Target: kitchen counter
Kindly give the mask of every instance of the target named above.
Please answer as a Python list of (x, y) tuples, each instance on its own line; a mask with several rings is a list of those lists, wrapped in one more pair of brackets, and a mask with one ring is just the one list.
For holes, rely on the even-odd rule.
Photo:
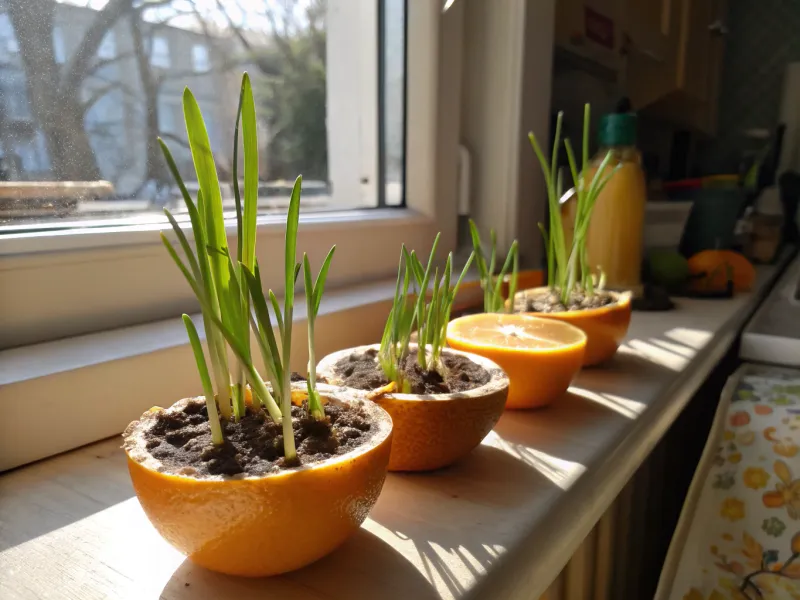
[(544, 591), (731, 345), (778, 272), (777, 267), (759, 267), (756, 291), (727, 300), (677, 300), (677, 310), (664, 313), (635, 313), (627, 341), (610, 365), (584, 371), (568, 394), (552, 408), (530, 412), (507, 412), (478, 449), (453, 467), (429, 474), (390, 474), (378, 503), (359, 532), (340, 549), (308, 568), (278, 578), (253, 580), (218, 575), (194, 566), (164, 542), (150, 525), (133, 494), (118, 437), (0, 475), (0, 588), (3, 600), (49, 598), (90, 600), (95, 598), (164, 599), (272, 598), (357, 600), (362, 599), (536, 598)]

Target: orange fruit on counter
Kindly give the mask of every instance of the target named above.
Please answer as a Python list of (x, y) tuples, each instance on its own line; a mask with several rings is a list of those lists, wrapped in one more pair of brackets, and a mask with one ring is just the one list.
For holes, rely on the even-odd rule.
[(454, 320), (447, 327), (447, 342), (452, 348), (484, 356), (497, 363), (509, 376), (510, 384), (506, 408), (515, 409), (539, 408), (548, 405), (564, 394), (583, 364), (587, 338), (583, 331), (567, 323), (520, 314), (483, 314), (465, 316)]
[(729, 278), (733, 281), (734, 291), (739, 292), (745, 292), (751, 289), (755, 281), (755, 269), (748, 259), (736, 252), (728, 250), (704, 250), (691, 257), (688, 261), (689, 270), (691, 278), (691, 288), (696, 291), (725, 291)]
[[(165, 540), (200, 566), (226, 574), (257, 577), (280, 574), (300, 568), (325, 556), (340, 545), (357, 530), (378, 498), (385, 479), (390, 452), (392, 427), (389, 415), (376, 405), (364, 403), (378, 430), (369, 442), (349, 453), (319, 462), (258, 477), (222, 477), (199, 479), (189, 475), (168, 474), (159, 470), (159, 462), (144, 449), (143, 438), (130, 428), (132, 442), (126, 441), (127, 462), (135, 492), (147, 517)], [(131, 424), (131, 428), (141, 428), (141, 420)]]

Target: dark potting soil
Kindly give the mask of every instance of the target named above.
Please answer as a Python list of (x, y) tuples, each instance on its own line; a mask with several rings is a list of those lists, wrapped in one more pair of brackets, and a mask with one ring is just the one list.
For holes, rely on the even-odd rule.
[(612, 295), (606, 291), (595, 291), (592, 296), (588, 296), (581, 292), (572, 292), (566, 305), (562, 302), (559, 294), (551, 292), (543, 293), (539, 296), (526, 298), (527, 306), (524, 307), (524, 312), (552, 313), (557, 312), (587, 310), (598, 308), (612, 304), (616, 301)]
[(321, 461), (332, 456), (344, 454), (368, 442), (372, 435), (371, 426), (362, 410), (353, 406), (326, 404), (324, 408), (327, 420), (319, 421), (309, 416), (306, 405), (292, 407), (293, 428), (297, 454), (297, 461), (285, 461), (282, 426), (275, 424), (269, 416), (262, 411), (255, 413), (248, 408), (248, 414), (237, 422), (222, 421), (224, 443), (218, 446), (212, 443), (205, 402), (192, 400), (180, 411), (161, 411), (155, 415), (155, 422), (144, 434), (147, 448), (153, 457), (161, 461), (167, 472), (189, 474), (200, 479), (220, 475), (232, 476), (236, 475), (259, 476), (289, 468)]
[[(436, 394), (468, 391), (487, 384), (491, 377), (488, 371), (468, 358), (458, 354), (443, 352), (441, 358), (446, 374), (445, 378), (436, 371), (424, 371), (417, 362), (417, 350), (411, 350), (403, 366), (403, 372), (411, 387), (411, 394)], [(389, 383), (377, 361), (377, 350), (370, 349), (362, 353), (353, 353), (337, 361), (333, 370), (346, 386), (364, 390), (375, 390)]]

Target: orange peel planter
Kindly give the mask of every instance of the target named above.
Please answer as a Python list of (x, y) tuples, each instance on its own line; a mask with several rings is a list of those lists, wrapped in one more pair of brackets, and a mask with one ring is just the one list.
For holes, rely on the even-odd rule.
[[(359, 399), (348, 399), (320, 384), (319, 388), (325, 402), (361, 402), (377, 429), (370, 441), (352, 452), (317, 463), (260, 477), (197, 479), (189, 475), (176, 475), (159, 472), (159, 463), (145, 448), (142, 433), (152, 409), (130, 425), (125, 433), (125, 446), (133, 487), (146, 514), (153, 525), (168, 542), (198, 565), (226, 574), (257, 577), (274, 575), (298, 569), (329, 554), (357, 530), (377, 500), (384, 483), (391, 445), (392, 427), (390, 418), (380, 407)], [(172, 406), (179, 406), (188, 401), (183, 399)]]
[(627, 334), (631, 318), (631, 298), (629, 293), (617, 293), (611, 292), (616, 298), (616, 302), (611, 305), (593, 309), (552, 313), (526, 313), (522, 310), (516, 310), (521, 306), (527, 306), (527, 299), (531, 296), (535, 296), (548, 291), (547, 287), (539, 287), (518, 292), (515, 297), (515, 311), (539, 318), (562, 321), (580, 328), (587, 335), (587, 342), (583, 365), (588, 366), (598, 365), (611, 359), (614, 355)]
[(566, 323), (517, 314), (490, 314), (484, 313), (457, 318), (449, 324), (447, 332), (448, 345), (454, 348), (485, 356), (502, 367), (511, 379), (506, 409), (529, 409), (547, 406), (564, 394), (582, 367), (587, 336), (579, 329)]
[[(457, 352), (466, 356), (486, 369), (492, 377), (488, 383), (472, 390), (457, 393), (424, 395), (391, 393), (371, 400), (390, 413), (393, 423), (393, 437), (389, 471), (424, 471), (437, 469), (449, 465), (471, 452), (492, 429), (502, 415), (509, 387), (509, 379), (499, 366), (486, 358), (446, 348), (444, 352)], [(338, 385), (342, 383), (334, 371), (335, 364), (341, 359), (353, 353), (360, 353), (372, 348), (378, 349), (380, 345), (368, 345), (335, 352), (322, 359), (317, 367), (317, 373), (331, 384)], [(360, 390), (350, 390), (364, 398), (368, 392)]]

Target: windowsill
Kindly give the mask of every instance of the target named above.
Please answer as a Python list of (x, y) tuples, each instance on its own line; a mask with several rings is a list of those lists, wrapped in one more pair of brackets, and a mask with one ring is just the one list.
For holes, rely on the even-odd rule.
[[(20, 383), (26, 381), (136, 357), (176, 347), (188, 346), (185, 326), (178, 317), (166, 320), (91, 334), (60, 340), (0, 351), (0, 386)], [(327, 317), (349, 310), (368, 307), (374, 304), (389, 301), (394, 293), (395, 281), (386, 280), (343, 290), (337, 290), (326, 293), (318, 318), (322, 329)], [(294, 323), (306, 323), (305, 303), (298, 302), (295, 308)], [(192, 316), (202, 340), (206, 339), (200, 313)]]
[[(636, 313), (626, 340), (616, 358), (602, 369), (585, 369), (564, 398), (545, 411), (508, 411), (475, 452), (450, 468), (422, 475), (389, 474), (378, 502), (363, 526), (343, 547), (308, 568), (278, 578), (244, 579), (220, 576), (193, 565), (156, 534), (133, 495), (118, 437), (1, 476), (0, 512), (8, 524), (0, 534), (1, 557), (8, 568), (0, 571), (0, 586), (15, 598), (42, 595), (58, 587), (64, 594), (85, 597), (124, 596), (178, 598), (263, 597), (324, 598), (539, 598), (731, 345), (781, 269), (761, 267), (755, 291), (726, 300), (713, 301), (681, 299), (676, 310), (665, 313)], [(17, 432), (24, 419), (2, 420), (0, 440), (9, 440), (12, 427)], [(371, 329), (364, 309), (358, 308), (355, 316), (363, 329)], [(141, 389), (147, 381), (132, 382)]]

